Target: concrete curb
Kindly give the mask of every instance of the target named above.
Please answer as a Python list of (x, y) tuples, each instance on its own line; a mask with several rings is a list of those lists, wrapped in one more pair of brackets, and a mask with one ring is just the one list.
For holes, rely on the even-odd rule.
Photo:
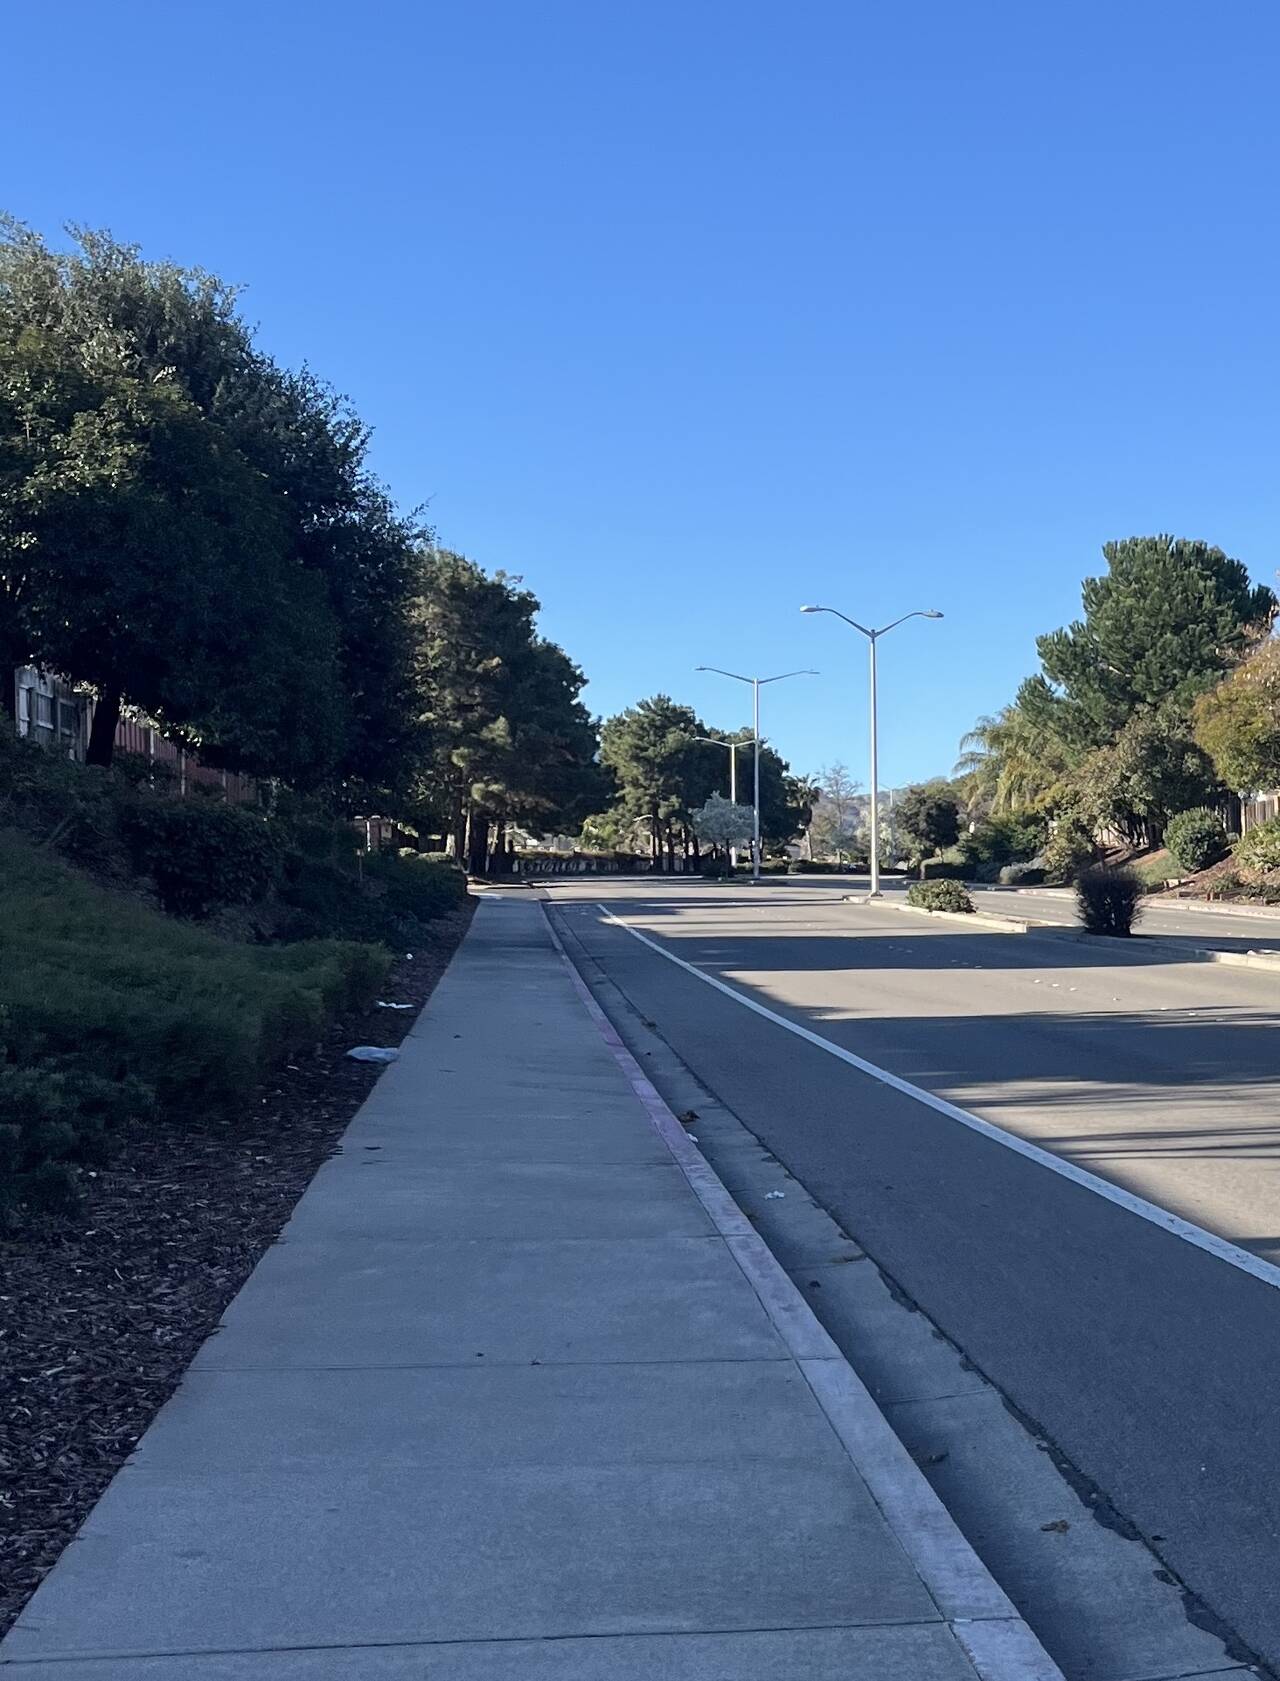
[(981, 1681), (1064, 1681), (1064, 1677), (983, 1564), (801, 1294), (648, 1078), (587, 986), (559, 936), (544, 899), (540, 901), (547, 930), (579, 996), (655, 1127), (752, 1287), (894, 1535), (936, 1603)]
[(956, 912), (936, 910), (901, 903), (888, 899), (871, 899), (865, 896), (845, 895), (844, 902), (875, 908), (889, 909), (953, 922), (968, 927), (985, 927), (1009, 934), (1025, 934), (1035, 925), (1026, 920), (1008, 917), (995, 913), (977, 911), (971, 912)]
[(1037, 936), (1127, 951), (1159, 949), (1175, 954), (1186, 960), (1215, 963), (1231, 966), (1263, 969), (1275, 972), (1280, 971), (1280, 952), (1252, 951), (1224, 951), (1213, 948), (1190, 947), (1173, 938), (1139, 934), (1126, 937), (1118, 937), (1088, 934), (1085, 930), (1053, 924), (1032, 922), (1027, 925), (1027, 932)]

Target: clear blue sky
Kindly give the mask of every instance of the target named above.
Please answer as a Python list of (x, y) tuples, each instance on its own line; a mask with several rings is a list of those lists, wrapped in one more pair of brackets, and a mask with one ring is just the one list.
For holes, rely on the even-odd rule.
[(936, 605), (946, 621), (906, 625), (883, 645), (882, 775), (899, 782), (950, 769), (959, 734), (1034, 667), (1034, 635), (1070, 618), (1104, 539), (1165, 529), (1218, 542), (1271, 582), (1276, 562), (1280, 11), (1272, 4), (1130, 0), (1068, 4), (734, 0), (230, 1), (213, 6), (64, 0), (8, 11), (0, 202), (45, 232), (77, 219), (248, 284), (246, 306), (273, 354), (310, 364), (349, 394), (376, 430), (375, 465), (404, 505), (426, 500), (442, 542), (523, 576), (544, 602), (543, 625), (589, 672), (588, 702), (602, 714), (663, 688), (727, 726), (745, 718), (732, 685), (692, 672), (700, 661), (763, 674), (813, 664), (823, 675), (769, 690), (764, 726), (799, 770), (840, 758), (866, 778), (864, 648), (836, 620), (800, 618), (802, 601), (827, 600), (866, 622)]

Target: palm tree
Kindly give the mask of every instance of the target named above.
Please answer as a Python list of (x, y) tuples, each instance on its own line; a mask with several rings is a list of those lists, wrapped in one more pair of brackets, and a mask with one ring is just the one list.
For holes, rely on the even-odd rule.
[(996, 715), (983, 715), (961, 741), (961, 754), (954, 773), (966, 782), (970, 805), (981, 804), (993, 813), (1003, 815), (1038, 803), (1062, 780), (1071, 767), (1071, 757), (1064, 743), (1046, 723), (1033, 718), (1016, 702), (1005, 706)]

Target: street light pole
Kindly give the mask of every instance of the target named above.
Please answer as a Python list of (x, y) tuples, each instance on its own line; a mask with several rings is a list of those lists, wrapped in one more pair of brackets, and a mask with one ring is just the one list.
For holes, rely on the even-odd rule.
[(906, 614), (883, 627), (869, 629), (833, 607), (805, 605), (800, 609), (804, 613), (831, 613), (868, 638), (869, 648), (870, 776), (870, 897), (880, 897), (879, 848), (877, 672), (877, 644), (880, 637), (910, 618), (942, 619), (943, 615), (939, 610), (919, 610)]
[(744, 675), (701, 664), (696, 670), (713, 672), (750, 685), (753, 691), (753, 726), (754, 742), (753, 863), (752, 876), (753, 882), (759, 883), (761, 870), (760, 807), (760, 757), (759, 690), (764, 685), (801, 675), (818, 675), (816, 671), (808, 669), (779, 674), (764, 678)]
[(758, 883), (761, 872), (760, 778), (760, 753), (759, 694), (760, 682), (758, 678), (753, 678), (753, 733), (754, 737), (753, 760), (754, 773), (753, 782), (753, 881)]
[(870, 852), (871, 896), (879, 896), (879, 848), (878, 761), (877, 684), (877, 633), (872, 632), (869, 638), (870, 783), (871, 813), (870, 836)]

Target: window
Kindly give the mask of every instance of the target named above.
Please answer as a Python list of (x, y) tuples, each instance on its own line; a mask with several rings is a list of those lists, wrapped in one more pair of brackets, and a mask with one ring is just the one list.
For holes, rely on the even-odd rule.
[(54, 699), (51, 695), (36, 691), (35, 696), (35, 720), (37, 727), (50, 729), (54, 728)]

